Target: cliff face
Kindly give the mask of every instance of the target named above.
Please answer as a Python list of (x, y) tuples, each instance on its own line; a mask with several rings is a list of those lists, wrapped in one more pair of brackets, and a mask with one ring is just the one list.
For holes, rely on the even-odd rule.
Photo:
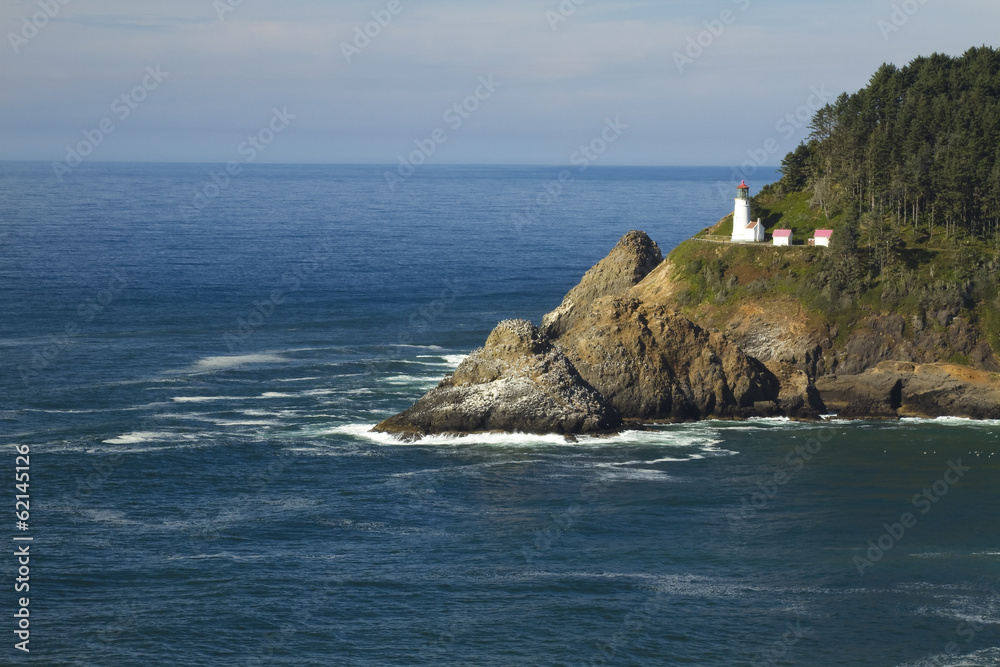
[(454, 373), (417, 401), (411, 408), (378, 424), (374, 430), (411, 438), (436, 433), (468, 433), (493, 431), (572, 434), (610, 432), (620, 428), (622, 421), (616, 410), (596, 391), (585, 382), (570, 362), (531, 322), (524, 320), (508, 320), (499, 324), (489, 336), (484, 347), (477, 350), (461, 363)]
[(826, 249), (801, 247), (777, 248), (762, 243), (752, 246), (711, 242), (696, 237), (681, 244), (667, 260), (634, 287), (630, 293), (646, 302), (682, 310), (685, 316), (704, 328), (720, 330), (749, 355), (764, 362), (777, 361), (788, 363), (807, 373), (814, 380), (827, 375), (858, 375), (887, 360), (926, 364), (960, 359), (974, 369), (1000, 372), (1000, 364), (988, 341), (984, 321), (975, 309), (963, 308), (962, 304), (916, 307), (916, 313), (901, 313), (874, 301), (845, 306), (835, 293), (826, 295), (830, 308), (807, 307), (803, 294), (820, 270)]
[(659, 306), (648, 306), (633, 298), (606, 297), (595, 302), (589, 315), (556, 341), (585, 379), (603, 394), (620, 413), (628, 418), (682, 421), (716, 417), (730, 418), (781, 414), (778, 401), (780, 385), (776, 377), (759, 362), (749, 357), (718, 333), (709, 333), (677, 314)]
[(641, 286), (654, 282), (663, 269), (659, 248), (642, 232), (628, 232), (606, 258), (589, 271), (556, 310), (543, 318), (543, 329), (551, 335), (557, 347), (564, 351), (585, 380), (607, 398), (625, 418), (682, 421), (713, 417), (732, 418), (789, 414), (796, 417), (815, 417), (823, 407), (816, 394), (804, 391), (810, 383), (790, 371), (783, 373), (788, 385), (783, 391), (782, 382), (774, 373), (719, 333), (710, 333), (678, 314), (674, 308), (643, 300)]
[(977, 326), (955, 312), (940, 311), (907, 319), (897, 313), (866, 317), (853, 328), (842, 350), (834, 350), (829, 368), (838, 375), (862, 373), (884, 361), (902, 361), (924, 363), (932, 363), (957, 355), (965, 357), (973, 368), (989, 371), (1000, 370), (992, 350)]
[(643, 231), (629, 231), (603, 260), (587, 271), (579, 284), (572, 289), (557, 308), (543, 317), (541, 331), (554, 340), (571, 329), (588, 315), (594, 302), (604, 296), (623, 294), (643, 279), (664, 260), (660, 249)]
[(748, 354), (723, 334), (705, 330), (679, 314), (675, 308), (641, 299), (644, 287), (662, 271), (662, 254), (644, 232), (628, 232), (604, 259), (592, 268), (556, 309), (545, 316), (540, 330), (524, 319), (501, 322), (489, 336), (484, 347), (472, 353), (457, 369), (407, 410), (380, 423), (374, 430), (412, 437), (435, 433), (463, 433), (493, 431), (576, 434), (609, 432), (621, 428), (624, 419), (676, 421), (786, 415), (798, 418), (816, 418), (824, 408), (806, 373), (784, 363), (768, 367)]
[(1000, 364), (988, 340), (989, 318), (967, 298), (926, 299), (935, 289), (919, 283), (911, 287), (926, 296), (906, 303), (911, 312), (898, 312), (882, 301), (839, 298), (836, 294), (819, 295), (832, 305), (829, 311), (807, 307), (806, 303), (820, 301), (810, 290), (829, 250), (803, 247), (777, 248), (763, 244), (753, 246), (719, 243), (696, 237), (685, 242), (628, 293), (646, 303), (678, 310), (701, 327), (723, 332), (728, 340), (752, 357), (764, 362), (781, 380), (785, 412), (796, 402), (789, 394), (794, 385), (804, 386), (781, 369), (805, 374), (816, 387), (796, 394), (806, 399), (818, 391), (829, 410), (845, 417), (883, 419), (904, 416), (960, 416), (980, 418), (1000, 413), (990, 405), (1000, 394), (1000, 378), (990, 374), (1000, 370)]
[[(603, 260), (590, 269), (556, 309), (544, 316), (540, 330), (522, 319), (501, 323), (478, 350), (408, 410), (377, 425), (376, 430), (412, 436), (439, 432), (515, 431), (568, 434), (610, 432), (621, 427), (624, 420), (688, 420), (782, 415), (811, 420), (831, 409), (848, 418), (897, 418), (901, 416), (1000, 418), (1000, 376), (991, 374), (1000, 364), (973, 312), (949, 305), (907, 316), (866, 305), (867, 311), (851, 311), (839, 294), (822, 295), (838, 314), (834, 316), (808, 308), (802, 290), (812, 289), (825, 249), (713, 243), (709, 237), (686, 240), (664, 261), (657, 245), (643, 231), (627, 233)], [(969, 367), (940, 363), (956, 356), (968, 361)]]
[(891, 361), (882, 363), (857, 375), (844, 375), (821, 378), (817, 384), (829, 407), (841, 417), (863, 419), (879, 418), (955, 416), (976, 419), (1000, 419), (1000, 384), (994, 374), (951, 364), (918, 364)]

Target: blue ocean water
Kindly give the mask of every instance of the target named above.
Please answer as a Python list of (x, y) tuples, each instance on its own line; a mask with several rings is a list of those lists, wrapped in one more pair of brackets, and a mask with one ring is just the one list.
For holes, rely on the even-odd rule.
[[(425, 167), (391, 191), (380, 167), (251, 165), (220, 187), (202, 165), (84, 164), (58, 183), (47, 164), (0, 163), (0, 465), (8, 465), (8, 556), (0, 557), (0, 606), (7, 618), (0, 664), (70, 665), (1000, 665), (1000, 424), (952, 420), (808, 425), (771, 420), (667, 426), (570, 444), (557, 437), (491, 435), (403, 444), (367, 431), (375, 422), (408, 406), (483, 341), (497, 321), (513, 316), (538, 320), (630, 229), (644, 229), (666, 250), (729, 212), (730, 169), (591, 168), (557, 190), (559, 167)], [(16, 448), (30, 449), (30, 530), (15, 528)], [(30, 536), (30, 592), (16, 591), (18, 537)], [(30, 655), (15, 649), (21, 596), (30, 597)], [(749, 179), (754, 190), (776, 176), (770, 171)]]

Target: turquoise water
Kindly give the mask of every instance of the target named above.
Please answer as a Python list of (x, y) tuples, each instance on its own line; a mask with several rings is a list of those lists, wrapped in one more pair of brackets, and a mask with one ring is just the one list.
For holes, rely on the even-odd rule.
[(60, 185), (48, 165), (0, 163), (0, 381), (3, 448), (12, 477), (17, 446), (31, 448), (30, 530), (16, 531), (11, 482), (9, 537), (31, 535), (30, 654), (15, 650), (17, 558), (0, 558), (9, 644), (0, 648), (0, 664), (185, 665), (1000, 665), (1000, 424), (951, 420), (809, 425), (770, 420), (680, 425), (569, 444), (557, 437), (491, 435), (403, 444), (367, 432), (375, 422), (406, 407), (481, 343), (498, 320), (517, 315), (539, 320), (628, 229), (645, 229), (665, 250), (726, 214), (732, 203), (718, 192), (729, 170), (591, 168), (550, 201), (541, 196), (560, 168), (427, 167), (391, 193), (378, 167), (250, 167), (193, 215), (180, 212), (210, 177), (199, 165), (83, 165)]

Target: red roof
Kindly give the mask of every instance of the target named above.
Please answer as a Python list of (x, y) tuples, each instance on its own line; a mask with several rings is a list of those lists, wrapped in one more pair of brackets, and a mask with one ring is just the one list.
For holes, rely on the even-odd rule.
[(832, 230), (821, 229), (815, 231), (815, 238), (832, 238)]
[(748, 187), (745, 183), (745, 180), (742, 180), (740, 186), (738, 186), (738, 189), (745, 189), (749, 190), (749, 185)]
[(761, 222), (757, 221), (751, 221), (747, 224), (746, 229), (752, 229), (756, 227)]
[(778, 229), (773, 232), (773, 237), (791, 237), (793, 231), (789, 229)]

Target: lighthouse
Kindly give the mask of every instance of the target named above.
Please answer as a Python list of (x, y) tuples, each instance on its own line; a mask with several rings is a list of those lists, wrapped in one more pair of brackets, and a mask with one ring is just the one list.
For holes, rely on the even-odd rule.
[(763, 226), (760, 220), (752, 221), (750, 215), (750, 207), (749, 188), (743, 180), (738, 187), (734, 210), (732, 242), (760, 242), (764, 240), (764, 233)]

